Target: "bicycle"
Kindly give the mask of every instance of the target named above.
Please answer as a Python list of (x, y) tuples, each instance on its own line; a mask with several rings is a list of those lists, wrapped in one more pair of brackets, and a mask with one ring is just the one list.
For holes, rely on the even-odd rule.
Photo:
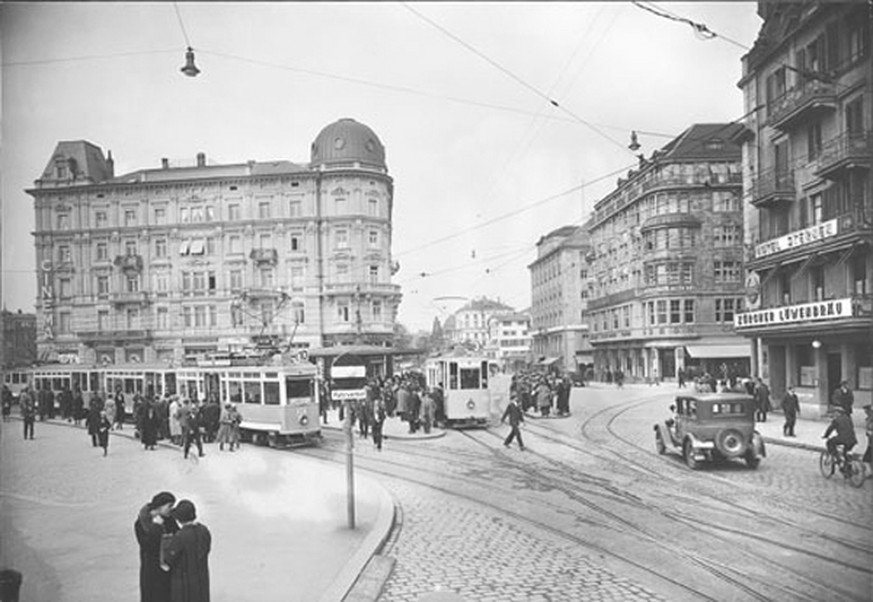
[(849, 481), (852, 486), (859, 488), (863, 486), (866, 477), (864, 464), (855, 453), (845, 453), (844, 445), (838, 444), (835, 454), (831, 454), (827, 449), (822, 451), (819, 460), (819, 465), (822, 476), (827, 479), (831, 478), (835, 473), (837, 468), (839, 468), (845, 479)]

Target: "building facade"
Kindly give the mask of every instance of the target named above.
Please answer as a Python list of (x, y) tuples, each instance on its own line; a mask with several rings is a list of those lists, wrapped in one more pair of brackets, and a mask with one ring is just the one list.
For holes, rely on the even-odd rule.
[(491, 318), (489, 322), (489, 346), (493, 351), (493, 356), (500, 362), (504, 372), (513, 372), (525, 367), (531, 362), (530, 314), (524, 313), (511, 313), (498, 315)]
[(482, 349), (489, 347), (491, 336), (489, 323), (492, 318), (503, 315), (511, 314), (515, 312), (513, 308), (501, 302), (483, 297), (468, 302), (448, 317), (443, 327), (444, 338), (451, 345), (467, 344)]
[(749, 373), (749, 342), (733, 333), (734, 316), (743, 307), (743, 237), (741, 149), (730, 139), (742, 126), (727, 124), (696, 124), (647, 159), (641, 157), (639, 167), (620, 179), (615, 190), (596, 204), (590, 230), (592, 279), (588, 305), (596, 378), (606, 379), (620, 369), (627, 381), (656, 380), (676, 377), (680, 368), (688, 373), (708, 372), (717, 378), (742, 377)]
[(800, 3), (759, 3), (758, 12), (764, 21), (753, 49), (743, 59), (743, 76), (738, 85), (743, 90), (748, 116), (743, 134), (748, 258), (748, 308), (735, 317), (737, 331), (752, 340), (756, 370), (769, 383), (775, 398), (779, 399), (788, 385), (795, 385), (802, 405), (813, 407), (807, 412), (826, 411), (832, 393), (844, 379), (855, 392), (856, 406), (870, 402), (873, 385), (873, 290), (873, 207), (870, 170), (873, 151), (873, 59), (871, 55), (871, 5), (867, 4), (806, 2)]
[(348, 118), (325, 126), (312, 144), (309, 164), (281, 161), (212, 165), (201, 152), (193, 166), (177, 167), (162, 159), (161, 167), (115, 176), (111, 151), (105, 159), (100, 148), (86, 141), (61, 141), (32, 190), (36, 217), (35, 245), (38, 270), (37, 341), (41, 357), (91, 363), (176, 361), (185, 356), (269, 346), (309, 348), (356, 344), (390, 346), (400, 294), (399, 287), (390, 281), (395, 270), (391, 258), (393, 182), (387, 171), (383, 144), (370, 128)]
[(531, 307), (531, 348), (534, 362), (554, 367), (559, 370), (575, 372), (589, 368), (592, 361), (588, 324), (585, 318), (589, 292), (588, 284), (589, 272), (588, 259), (591, 250), (586, 226), (563, 226), (544, 236), (537, 242), (537, 259), (528, 266), (531, 277), (532, 302)]
[(37, 359), (36, 334), (36, 315), (31, 313), (24, 313), (20, 311), (14, 313), (3, 309), (0, 313), (0, 343), (2, 347), (2, 368), (10, 368), (31, 366)]

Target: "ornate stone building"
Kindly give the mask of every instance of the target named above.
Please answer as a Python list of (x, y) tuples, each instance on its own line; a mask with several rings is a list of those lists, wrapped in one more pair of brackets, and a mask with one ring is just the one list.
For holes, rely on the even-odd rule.
[(298, 164), (285, 160), (214, 165), (200, 152), (194, 165), (176, 166), (164, 158), (159, 166), (116, 176), (111, 152), (105, 158), (100, 148), (86, 141), (61, 141), (32, 189), (36, 218), (35, 242), (39, 281), (37, 305), (38, 345), (42, 356), (85, 362), (145, 362), (178, 360), (185, 356), (262, 346), (310, 348), (352, 344), (391, 346), (400, 288), (390, 281), (396, 267), (391, 258), (393, 182), (387, 171), (384, 147), (372, 129), (349, 118), (325, 126), (312, 143), (310, 163)]
[(738, 86), (743, 90), (748, 117), (741, 138), (744, 142), (746, 233), (748, 249), (748, 310), (736, 315), (736, 330), (751, 340), (757, 374), (769, 381), (775, 398), (780, 399), (786, 387), (793, 384), (808, 415), (826, 411), (832, 393), (844, 379), (855, 392), (856, 407), (870, 402), (873, 379), (873, 200), (871, 192), (871, 160), (873, 149), (873, 57), (871, 53), (871, 24), (873, 9), (869, 3), (839, 3), (811, 2), (781, 3), (759, 2), (757, 11), (764, 21), (753, 49), (743, 58), (743, 76)]

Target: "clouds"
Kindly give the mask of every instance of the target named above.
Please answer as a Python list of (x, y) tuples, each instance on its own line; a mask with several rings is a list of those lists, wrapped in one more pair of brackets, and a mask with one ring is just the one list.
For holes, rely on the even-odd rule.
[[(3, 299), (8, 307), (31, 310), (36, 293), (32, 247), (33, 203), (23, 191), (36, 178), (58, 140), (84, 138), (114, 152), (117, 173), (160, 164), (160, 157), (191, 158), (201, 150), (218, 162), (282, 159), (307, 163), (310, 144), (322, 127), (341, 117), (351, 117), (370, 126), (386, 145), (389, 170), (395, 180), (394, 249), (403, 267), (395, 279), (405, 287), (399, 318), (411, 328), (431, 328), (434, 295), (499, 296), (520, 309), (529, 303), (529, 276), (525, 266), (534, 258), (536, 239), (558, 226), (580, 220), (583, 199), (588, 208), (614, 185), (614, 178), (524, 212), (522, 208), (636, 161), (624, 147), (631, 129), (675, 135), (695, 121), (731, 120), (742, 114), (742, 96), (737, 88), (742, 50), (719, 40), (700, 41), (687, 26), (659, 19), (626, 3), (464, 3), (246, 3), (180, 3), (179, 8), (202, 74), (194, 80), (180, 75), (185, 43), (171, 3), (16, 3), (0, 6), (4, 63), (96, 55), (123, 55), (86, 60), (4, 66), (2, 135), (3, 253)], [(694, 3), (668, 6), (744, 43), (752, 44), (759, 23), (753, 3)], [(409, 250), (511, 211), (519, 215), (414, 253)], [(650, 153), (670, 138), (642, 134), (643, 151)], [(424, 279), (414, 275), (457, 266), (465, 267)], [(555, 98), (569, 113), (550, 106), (539, 94)], [(579, 122), (594, 123), (612, 142)], [(464, 45), (469, 45), (499, 66), (490, 63)], [(515, 248), (519, 257), (500, 255)]]

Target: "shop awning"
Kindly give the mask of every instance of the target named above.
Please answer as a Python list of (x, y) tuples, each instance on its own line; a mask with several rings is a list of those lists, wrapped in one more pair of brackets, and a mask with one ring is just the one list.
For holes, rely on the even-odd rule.
[(741, 358), (746, 358), (750, 357), (750, 345), (747, 343), (739, 344), (709, 345), (686, 345), (686, 351), (691, 358), (700, 359)]
[(593, 354), (590, 352), (584, 352), (578, 351), (575, 353), (575, 357), (577, 364), (593, 364)]
[(543, 359), (537, 364), (544, 366), (549, 366), (559, 361), (561, 359), (558, 357), (547, 357)]

